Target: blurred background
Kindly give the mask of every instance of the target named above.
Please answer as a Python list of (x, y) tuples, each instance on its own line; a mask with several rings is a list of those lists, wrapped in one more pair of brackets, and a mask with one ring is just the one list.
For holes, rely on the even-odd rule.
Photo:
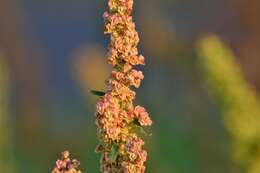
[[(134, 18), (141, 40), (139, 47), (141, 52), (146, 58), (146, 66), (141, 68), (146, 76), (141, 88), (137, 90), (137, 104), (145, 105), (154, 121), (154, 126), (150, 129), (152, 136), (145, 136), (149, 155), (146, 173), (260, 173), (260, 126), (260, 103), (258, 96), (260, 89), (260, 0), (148, 0), (136, 0), (135, 5)], [(0, 0), (0, 172), (19, 173), (46, 173), (51, 171), (60, 152), (66, 149), (70, 150), (76, 158), (81, 161), (81, 170), (86, 173), (97, 173), (99, 169), (99, 155), (93, 152), (97, 143), (94, 116), (97, 98), (88, 93), (90, 89), (103, 89), (103, 84), (111, 69), (106, 63), (108, 37), (103, 35), (103, 22), (102, 15), (106, 8), (106, 1), (78, 0)]]

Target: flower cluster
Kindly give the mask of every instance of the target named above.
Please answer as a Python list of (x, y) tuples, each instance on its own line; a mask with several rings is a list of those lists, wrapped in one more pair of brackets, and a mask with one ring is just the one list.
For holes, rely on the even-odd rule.
[(97, 151), (102, 153), (101, 162), (101, 171), (104, 173), (143, 173), (145, 170), (144, 162), (146, 161), (147, 153), (142, 147), (144, 145), (144, 141), (135, 133), (134, 128), (142, 126), (149, 126), (153, 124), (146, 109), (141, 106), (134, 106), (133, 102), (135, 98), (136, 94), (132, 89), (132, 87), (139, 88), (141, 82), (144, 78), (143, 72), (132, 68), (136, 65), (143, 65), (145, 64), (143, 56), (138, 54), (137, 46), (139, 42), (139, 36), (135, 29), (135, 25), (132, 20), (133, 0), (108, 0), (109, 10), (103, 14), (105, 22), (105, 33), (110, 35), (110, 40), (108, 58), (108, 63), (114, 67), (110, 77), (106, 82), (106, 90), (105, 95), (101, 97), (97, 105), (96, 122), (98, 129), (97, 129), (100, 142), (96, 149)]
[(80, 164), (80, 162), (75, 159), (71, 160), (69, 157), (70, 155), (69, 151), (63, 151), (61, 155), (61, 159), (57, 160), (56, 162), (56, 166), (53, 170), (52, 173), (81, 173), (81, 171), (79, 170), (77, 170), (77, 168)]

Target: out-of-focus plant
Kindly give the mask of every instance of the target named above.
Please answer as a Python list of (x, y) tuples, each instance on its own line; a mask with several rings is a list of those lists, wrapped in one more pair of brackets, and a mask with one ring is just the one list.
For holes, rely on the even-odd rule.
[(13, 154), (12, 135), (12, 131), (9, 114), (8, 110), (9, 102), (9, 85), (8, 72), (7, 67), (3, 60), (3, 56), (0, 52), (0, 172), (4, 172), (13, 173), (15, 172), (14, 161)]
[(224, 117), (224, 123), (232, 138), (232, 154), (236, 163), (240, 165), (243, 172), (252, 173), (260, 173), (260, 103), (256, 93), (252, 87), (247, 82), (244, 77), (239, 65), (230, 49), (219, 39), (215, 36), (208, 36), (198, 42), (197, 49), (199, 64), (202, 69), (204, 78), (208, 87), (210, 93), (214, 98), (218, 105)]

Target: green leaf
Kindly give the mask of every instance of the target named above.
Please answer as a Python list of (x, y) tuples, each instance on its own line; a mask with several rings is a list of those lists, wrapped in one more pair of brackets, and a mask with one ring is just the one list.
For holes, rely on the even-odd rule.
[(102, 91), (92, 90), (90, 91), (93, 95), (98, 96), (104, 96), (105, 94), (106, 93)]
[(112, 163), (115, 162), (118, 156), (118, 152), (119, 154), (118, 150), (119, 148), (117, 144), (113, 144), (110, 151), (109, 156), (110, 160)]
[(140, 129), (141, 133), (147, 136), (152, 136), (152, 133), (148, 132), (142, 127), (140, 127)]
[(143, 126), (142, 126), (137, 118), (135, 118), (132, 123), (134, 124), (135, 128), (133, 128), (142, 134), (144, 134), (146, 136), (152, 136), (152, 133), (148, 132), (147, 133), (147, 129), (146, 131)]

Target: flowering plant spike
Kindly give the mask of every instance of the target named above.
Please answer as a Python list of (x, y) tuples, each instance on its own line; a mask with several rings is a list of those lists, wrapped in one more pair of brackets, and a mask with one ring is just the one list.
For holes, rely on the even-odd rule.
[(144, 164), (148, 153), (143, 149), (144, 142), (136, 133), (134, 129), (139, 128), (152, 125), (152, 122), (145, 108), (141, 106), (134, 106), (133, 102), (136, 94), (132, 89), (132, 87), (138, 88), (139, 87), (144, 76), (142, 72), (132, 68), (136, 65), (144, 65), (144, 57), (138, 54), (137, 46), (139, 42), (139, 36), (135, 29), (135, 25), (132, 20), (133, 0), (108, 0), (109, 10), (103, 14), (105, 25), (105, 34), (110, 34), (110, 40), (108, 56), (108, 63), (114, 67), (110, 77), (107, 79), (105, 93), (100, 98), (97, 104), (96, 120), (97, 132), (99, 139), (99, 143), (96, 149), (97, 152), (102, 153), (101, 160), (101, 172), (106, 173), (142, 173), (146, 170)]
[(56, 162), (56, 166), (52, 171), (52, 173), (83, 173), (79, 170), (77, 170), (77, 168), (80, 164), (80, 162), (79, 161), (75, 159), (71, 159), (70, 156), (70, 155), (69, 151), (65, 151), (61, 153), (61, 159), (57, 160)]

